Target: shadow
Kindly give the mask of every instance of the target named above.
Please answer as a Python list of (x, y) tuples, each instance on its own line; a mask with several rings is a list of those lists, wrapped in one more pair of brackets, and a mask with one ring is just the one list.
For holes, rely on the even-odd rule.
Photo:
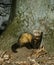
[(32, 49), (33, 47), (29, 44), (31, 43), (26, 43), (26, 44), (21, 46), (20, 44), (16, 43), (12, 45), (11, 48), (12, 52), (17, 53), (16, 49), (17, 50), (19, 48), (26, 47), (28, 49)]
[(2, 27), (0, 29), (0, 35), (2, 35), (2, 34), (6, 29), (7, 24), (4, 22), (3, 22), (1, 26), (3, 26), (4, 28), (3, 30)]
[(0, 35), (2, 35), (2, 32), (5, 31), (0, 29)]
[(13, 20), (16, 15), (16, 0), (12, 0), (12, 3), (10, 15), (10, 19)]
[(24, 47), (26, 47), (28, 49), (32, 49), (33, 47), (31, 44), (33, 43), (29, 43), (29, 42), (25, 44)]
[(21, 47), (16, 43), (11, 46), (11, 50), (15, 53), (17, 53), (16, 49)]

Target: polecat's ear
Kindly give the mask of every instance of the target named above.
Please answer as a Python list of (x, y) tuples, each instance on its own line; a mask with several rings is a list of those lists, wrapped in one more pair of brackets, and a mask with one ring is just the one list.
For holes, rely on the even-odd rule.
[(40, 39), (40, 43), (41, 43), (43, 36), (43, 32), (41, 32)]
[(43, 36), (43, 32), (41, 32), (41, 36)]

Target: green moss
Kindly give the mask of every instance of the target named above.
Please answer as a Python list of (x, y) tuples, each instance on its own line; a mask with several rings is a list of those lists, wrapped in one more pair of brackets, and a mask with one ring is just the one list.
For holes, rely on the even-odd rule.
[(0, 49), (5, 49), (3, 50), (8, 49), (12, 46), (11, 45), (15, 43), (18, 38), (18, 37), (17, 33), (20, 32), (20, 28), (21, 24), (16, 22), (19, 21), (17, 18), (15, 18), (5, 31), (0, 37)]

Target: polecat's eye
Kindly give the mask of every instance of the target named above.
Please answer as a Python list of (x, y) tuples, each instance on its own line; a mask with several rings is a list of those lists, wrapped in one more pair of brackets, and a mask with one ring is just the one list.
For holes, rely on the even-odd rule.
[(40, 39), (40, 36), (35, 36), (36, 41), (38, 39)]

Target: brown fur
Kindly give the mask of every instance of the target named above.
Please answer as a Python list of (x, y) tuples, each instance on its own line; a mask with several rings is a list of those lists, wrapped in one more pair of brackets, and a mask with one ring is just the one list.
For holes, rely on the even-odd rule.
[(31, 43), (32, 39), (32, 35), (29, 33), (23, 33), (19, 38), (18, 43), (20, 43), (20, 45), (23, 45), (29, 42)]

